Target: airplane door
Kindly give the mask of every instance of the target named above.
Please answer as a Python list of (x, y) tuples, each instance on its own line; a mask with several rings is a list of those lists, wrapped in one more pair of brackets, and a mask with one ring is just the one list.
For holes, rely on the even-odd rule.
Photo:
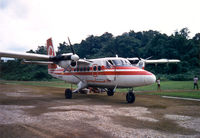
[(95, 64), (92, 66), (92, 74), (94, 78), (98, 77), (98, 68), (97, 70), (98, 66), (99, 65)]
[(116, 66), (114, 66), (114, 67), (114, 80), (115, 82), (117, 77)]
[(116, 81), (117, 76), (116, 71), (116, 67), (111, 60), (108, 60), (106, 63), (106, 67), (110, 69), (112, 71), (110, 71), (112, 75), (107, 75), (107, 78), (111, 81)]

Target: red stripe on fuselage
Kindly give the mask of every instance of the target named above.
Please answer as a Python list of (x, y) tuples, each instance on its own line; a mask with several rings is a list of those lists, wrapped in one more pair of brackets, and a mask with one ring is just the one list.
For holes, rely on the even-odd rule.
[(51, 73), (59, 75), (151, 75), (153, 74), (147, 71), (115, 71), (117, 72), (113, 71), (105, 71), (103, 72), (64, 72), (60, 73), (59, 71), (59, 73), (55, 72), (51, 72)]
[[(102, 65), (102, 70), (100, 71), (93, 71), (91, 66), (90, 68), (90, 71), (84, 71), (80, 72), (79, 70), (79, 72), (72, 70), (72, 72), (64, 72), (64, 69), (63, 68), (55, 69), (50, 69), (50, 71), (52, 74), (63, 75), (94, 75), (92, 76), (101, 75), (151, 75), (153, 74), (147, 71), (143, 70), (142, 70), (137, 67), (122, 67), (110, 68), (106, 68), (103, 66)], [(126, 70), (128, 71), (125, 71)]]
[[(105, 68), (104, 66), (100, 66), (103, 68), (100, 70), (111, 70), (116, 69), (114, 70), (119, 69), (130, 69), (128, 70), (133, 69), (131, 70), (136, 69), (141, 69), (137, 67), (123, 67), (109, 68)], [(64, 71), (64, 68), (58, 68), (60, 69), (56, 68), (58, 69), (51, 69), (54, 71)], [(93, 71), (93, 69), (91, 66), (89, 71)], [(74, 69), (71, 70), (74, 71)]]
[[(123, 67), (109, 68), (105, 68), (105, 66), (100, 66), (103, 68), (100, 70), (107, 70), (120, 69), (130, 69), (128, 70), (133, 69), (141, 69), (137, 67)], [(56, 68), (58, 69), (53, 69), (53, 71), (64, 71), (64, 68), (58, 68), (60, 69)], [(94, 68), (90, 67), (89, 71), (93, 71), (93, 69)], [(74, 69), (71, 70), (74, 71)]]

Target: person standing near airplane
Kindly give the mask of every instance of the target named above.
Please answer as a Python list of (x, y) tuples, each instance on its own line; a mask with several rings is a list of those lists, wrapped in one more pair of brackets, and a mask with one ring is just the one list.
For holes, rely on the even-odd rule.
[(194, 81), (194, 85), (193, 89), (195, 89), (196, 86), (197, 90), (199, 89), (198, 86), (198, 77), (196, 75), (193, 80)]
[(160, 91), (161, 91), (160, 84), (160, 77), (156, 80), (157, 84), (157, 90)]

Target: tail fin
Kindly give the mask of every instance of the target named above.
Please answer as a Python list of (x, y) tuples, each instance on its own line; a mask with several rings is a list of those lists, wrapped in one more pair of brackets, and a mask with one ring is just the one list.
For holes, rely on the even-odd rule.
[(52, 41), (52, 38), (49, 38), (47, 41), (47, 54), (51, 56), (55, 56), (56, 55), (54, 49)]
[[(56, 56), (53, 45), (52, 40), (52, 38), (49, 38), (47, 41), (47, 54), (51, 56)], [(48, 69), (56, 69), (57, 67), (57, 65), (55, 64), (48, 64)]]

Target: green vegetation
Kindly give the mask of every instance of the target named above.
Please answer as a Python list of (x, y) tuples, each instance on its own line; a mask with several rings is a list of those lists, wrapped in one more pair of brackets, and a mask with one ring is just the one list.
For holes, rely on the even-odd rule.
[[(82, 58), (92, 58), (109, 57), (113, 57), (117, 54), (121, 57), (127, 58), (128, 57), (138, 57), (147, 58), (152, 56), (152, 59), (158, 59), (162, 58), (173, 59), (180, 59), (182, 63), (165, 65), (163, 64), (158, 64), (155, 68), (155, 65), (147, 65), (146, 69), (158, 75), (163, 80), (169, 80), (184, 81), (192, 80), (192, 78), (200, 73), (200, 33), (195, 34), (194, 38), (189, 38), (189, 33), (190, 33), (188, 28), (184, 28), (179, 31), (177, 31), (169, 36), (156, 31), (148, 30), (150, 31), (135, 32), (132, 30), (123, 34), (119, 36), (114, 36), (110, 33), (106, 32), (100, 36), (94, 36), (92, 35), (88, 37), (80, 43), (73, 45), (77, 54)], [(19, 65), (20, 61), (16, 60), (5, 63), (1, 63), (0, 69), (0, 78), (8, 80), (49, 80), (52, 78), (47, 73), (47, 67), (43, 66), (35, 65)], [(58, 47), (57, 55), (59, 54), (71, 52), (70, 48), (65, 46), (64, 44), (60, 43)], [(46, 46), (38, 46), (38, 50), (31, 50), (27, 52), (32, 53), (46, 54)]]

